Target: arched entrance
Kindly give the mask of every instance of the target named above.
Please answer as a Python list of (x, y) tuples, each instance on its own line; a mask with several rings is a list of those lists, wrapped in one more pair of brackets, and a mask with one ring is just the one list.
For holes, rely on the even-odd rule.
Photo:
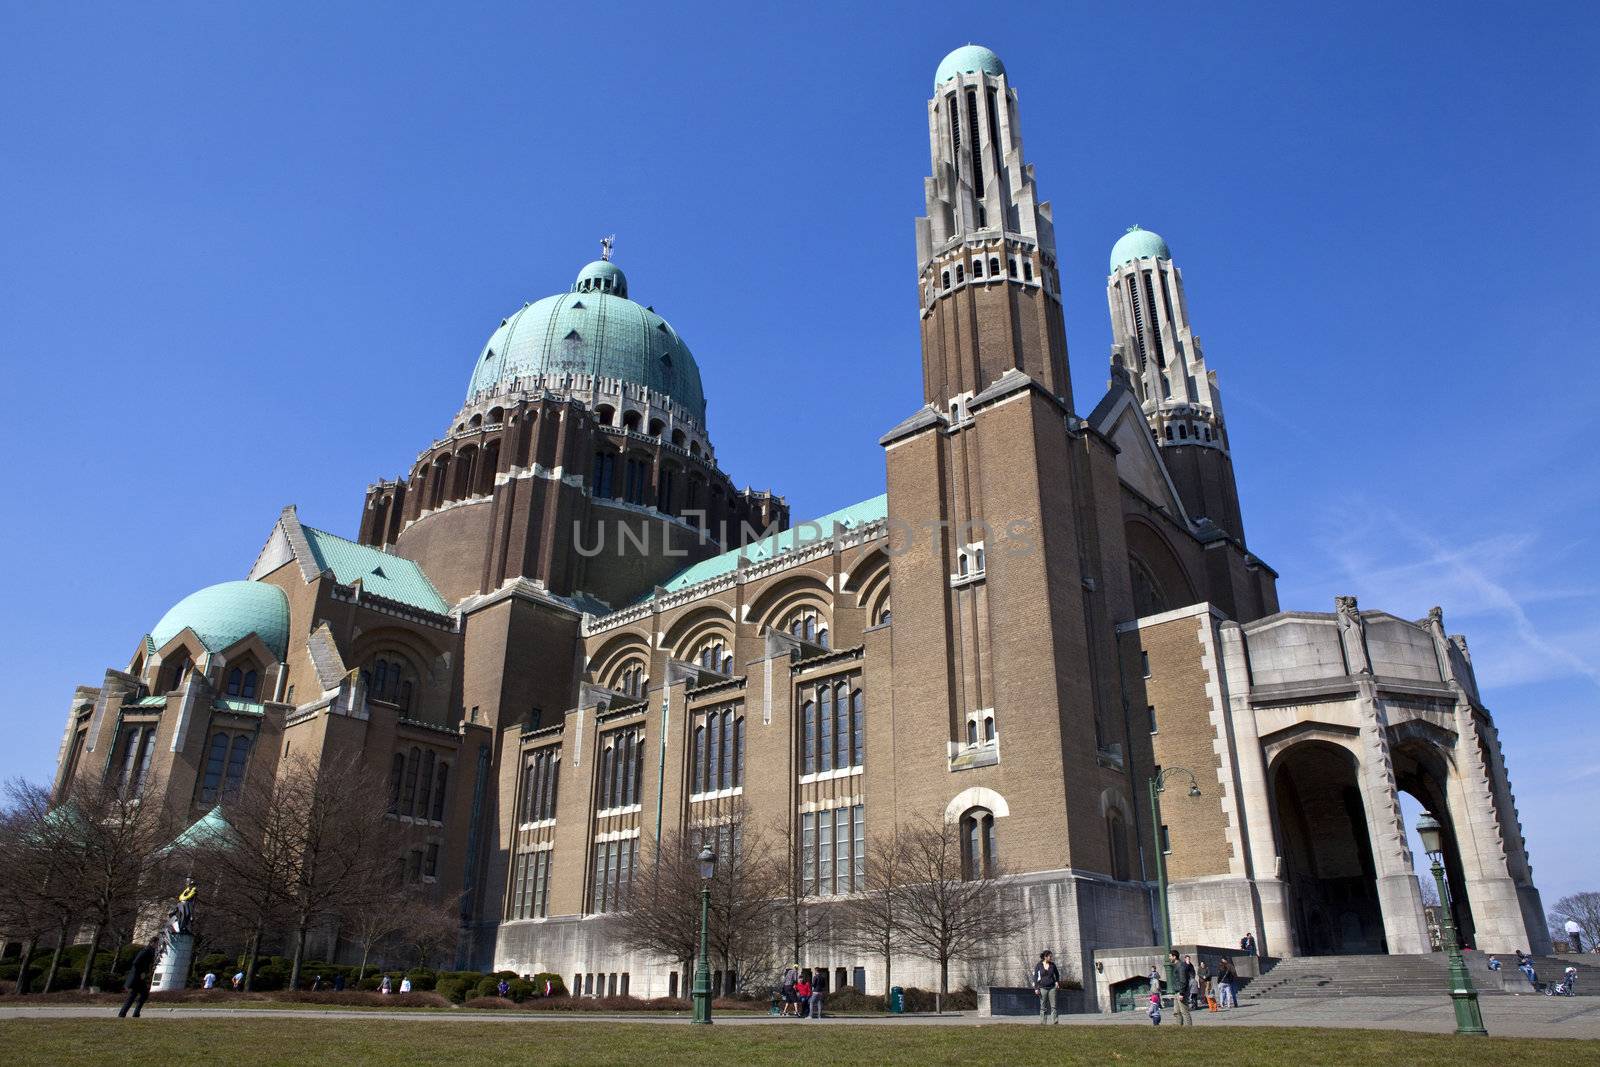
[(1301, 955), (1370, 954), (1387, 952), (1373, 857), (1354, 753), (1336, 743), (1309, 739), (1284, 750), (1272, 763), (1272, 786), (1280, 854), (1284, 860), (1283, 878), (1289, 889), (1290, 916)]
[[(1430, 813), (1443, 825), (1443, 861), (1451, 899), (1451, 913), (1462, 944), (1469, 947), (1477, 944), (1476, 931), (1466, 885), (1455, 825), (1450, 812), (1445, 786), (1450, 777), (1448, 763), (1438, 748), (1424, 740), (1414, 736), (1391, 746), (1391, 757), (1397, 790), (1415, 800), (1421, 809)], [(1408, 810), (1413, 805), (1403, 804), (1408, 834), (1411, 839), (1419, 878), (1424, 886), (1431, 887), (1434, 879), (1426, 869), (1429, 861), (1418, 849), (1414, 838), (1416, 814)]]

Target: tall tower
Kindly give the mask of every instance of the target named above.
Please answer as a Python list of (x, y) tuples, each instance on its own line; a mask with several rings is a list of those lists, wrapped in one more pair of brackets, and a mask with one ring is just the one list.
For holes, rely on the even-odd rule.
[[(886, 449), (890, 581), (893, 591), (892, 748), (897, 765), (945, 769), (913, 776), (895, 787), (898, 819), (940, 811), (969, 829), (986, 826), (987, 844), (1052, 902), (1024, 940), (1053, 938), (1052, 930), (1076, 929), (1080, 946), (1138, 942), (1149, 937), (1146, 898), (1117, 857), (1138, 854), (1131, 818), (1107, 819), (1106, 797), (1134, 798), (1132, 742), (1122, 707), (1114, 623), (1134, 616), (1115, 446), (1073, 415), (1050, 213), (1036, 198), (1033, 172), (1022, 163), (1015, 94), (995, 53), (967, 45), (941, 62), (929, 106), (933, 174), (927, 181), (927, 217), (917, 219), (925, 404), (879, 440)], [(1122, 897), (1114, 907), (1096, 902), (1109, 877)], [(1088, 974), (1094, 963), (1086, 951), (1073, 965)]]
[(1162, 453), (1166, 465), (1190, 518), (1207, 518), (1242, 544), (1244, 533), (1216, 372), (1208, 370), (1200, 343), (1191, 330), (1181, 275), (1160, 235), (1133, 225), (1112, 248), (1107, 289), (1113, 331), (1112, 374), (1133, 389)]
[(928, 111), (932, 170), (925, 183), (927, 215), (916, 222), (926, 402), (944, 411), (985, 388), (1009, 369), (1020, 369), (1072, 408), (1051, 209), (1037, 199), (1032, 166), (1024, 164), (1016, 97), (1000, 59), (988, 49), (970, 44), (951, 53), (938, 67)]

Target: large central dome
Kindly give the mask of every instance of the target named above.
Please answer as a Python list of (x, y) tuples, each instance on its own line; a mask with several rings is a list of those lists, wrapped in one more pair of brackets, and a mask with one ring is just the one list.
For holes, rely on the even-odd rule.
[(545, 298), (526, 306), (502, 322), (481, 351), (469, 382), (468, 398), (519, 378), (573, 374), (616, 378), (661, 392), (684, 406), (704, 426), (705, 402), (700, 374), (691, 352), (676, 331), (659, 314), (627, 298), (628, 286), (625, 274), (610, 261), (598, 260), (582, 268), (570, 292)]

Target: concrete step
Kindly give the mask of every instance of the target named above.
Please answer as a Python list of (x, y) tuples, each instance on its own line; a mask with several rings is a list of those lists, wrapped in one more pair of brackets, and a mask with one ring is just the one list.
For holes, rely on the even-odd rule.
[[(1441, 989), (1448, 983), (1449, 959), (1443, 952), (1424, 955), (1364, 955), (1285, 958), (1265, 961), (1262, 976), (1241, 984), (1240, 999), (1249, 1000), (1362, 996), (1371, 997), (1403, 996)], [(1499, 972), (1489, 972), (1485, 954), (1469, 952), (1462, 954), (1475, 986), (1482, 995), (1536, 995), (1516, 969), (1514, 956)], [(1578, 966), (1577, 991), (1580, 996), (1600, 996), (1600, 968), (1565, 959), (1534, 957), (1534, 965), (1542, 984), (1560, 980), (1566, 966)]]

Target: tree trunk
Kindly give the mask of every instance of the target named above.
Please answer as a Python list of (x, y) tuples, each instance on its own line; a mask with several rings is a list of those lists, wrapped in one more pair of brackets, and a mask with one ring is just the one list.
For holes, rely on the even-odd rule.
[(94, 964), (103, 930), (103, 925), (97, 923), (89, 946), (80, 981), (80, 991), (87, 991), (89, 987)]
[(364, 979), (370, 950), (370, 943), (363, 941), (363, 949), (357, 981), (357, 988), (360, 984)]
[(58, 929), (55, 946), (46, 975), (43, 992), (49, 993), (57, 973), (60, 959), (70, 925), (70, 919), (63, 919)]
[(936, 1014), (942, 1013), (942, 997), (948, 994), (948, 977), (949, 961), (948, 956), (940, 959), (940, 987), (936, 997)]
[(883, 957), (885, 965), (885, 1008), (888, 1009), (889, 1005), (889, 999), (892, 995), (892, 957), (889, 952), (885, 952)]
[(262, 931), (259, 925), (252, 934), (246, 959), (243, 991), (251, 991), (257, 962)]
[(298, 990), (308, 920), (303, 916), (296, 928), (295, 940), (290, 979), (290, 991)]
[(32, 955), (36, 947), (37, 938), (30, 938), (24, 942), (19, 962), (19, 969), (14, 991), (16, 995), (26, 995), (28, 991), (28, 971)]

